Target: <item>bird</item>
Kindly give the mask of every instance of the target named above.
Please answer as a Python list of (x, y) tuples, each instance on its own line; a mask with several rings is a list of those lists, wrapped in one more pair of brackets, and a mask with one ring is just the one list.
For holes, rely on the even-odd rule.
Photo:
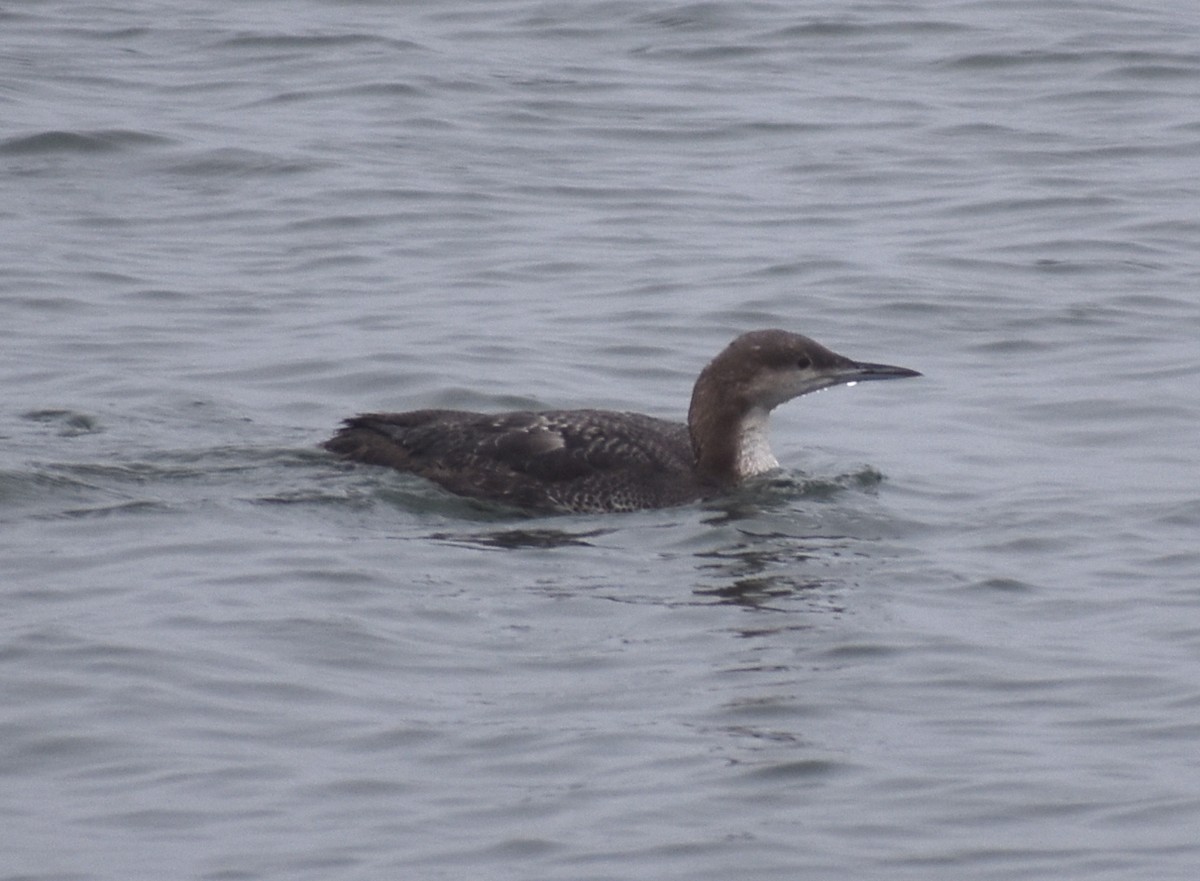
[(776, 406), (804, 394), (843, 384), (922, 376), (909, 368), (850, 360), (803, 335), (776, 328), (741, 333), (702, 369), (694, 385), (686, 424), (632, 412), (586, 409), (485, 413), (443, 409), (427, 409), (395, 413), (366, 413), (349, 417), (322, 447), (343, 459), (414, 473), (457, 495), (539, 513), (609, 513), (685, 505), (726, 493), (746, 481), (779, 468), (768, 439), (769, 414)]

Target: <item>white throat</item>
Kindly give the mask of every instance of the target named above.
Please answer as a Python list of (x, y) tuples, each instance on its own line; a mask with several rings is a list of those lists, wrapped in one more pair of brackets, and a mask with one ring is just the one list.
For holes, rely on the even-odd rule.
[(750, 410), (743, 418), (738, 432), (736, 469), (739, 479), (745, 479), (780, 468), (779, 462), (773, 454), (769, 444), (768, 432), (769, 410), (757, 407)]

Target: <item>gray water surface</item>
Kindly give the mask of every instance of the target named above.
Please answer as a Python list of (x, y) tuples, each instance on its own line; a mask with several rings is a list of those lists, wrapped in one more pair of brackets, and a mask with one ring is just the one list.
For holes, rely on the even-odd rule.
[[(649, 3), (439, 2), (435, 4), (15, 4), (0, 19), (0, 879), (495, 879), (1193, 879), (1200, 864), (1200, 382), (1200, 14), (1185, 2)], [(809, 335), (853, 358), (912, 366), (924, 379), (828, 391), (779, 409), (773, 439), (785, 471), (767, 485), (701, 506), (619, 516), (533, 518), (463, 502), (407, 475), (335, 462), (316, 445), (357, 410), (596, 406), (682, 418), (695, 374), (736, 333), (776, 325)]]

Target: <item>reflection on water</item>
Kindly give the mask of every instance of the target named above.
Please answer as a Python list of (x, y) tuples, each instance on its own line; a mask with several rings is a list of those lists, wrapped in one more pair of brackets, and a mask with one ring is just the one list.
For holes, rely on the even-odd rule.
[(430, 539), (465, 547), (497, 548), (514, 550), (531, 548), (548, 549), (563, 547), (593, 546), (589, 539), (610, 533), (615, 530), (600, 529), (577, 532), (555, 529), (503, 529), (476, 533), (460, 533), (440, 532), (429, 535)]
[(56, 426), (60, 435), (66, 437), (95, 432), (101, 430), (96, 418), (88, 414), (66, 409), (41, 409), (26, 412), (20, 415), (22, 419)]
[(814, 568), (847, 548), (852, 540), (843, 537), (797, 536), (780, 532), (759, 534), (739, 529), (740, 540), (728, 547), (702, 552), (696, 555), (700, 562), (697, 568), (707, 582), (718, 583), (694, 588), (695, 596), (711, 598), (720, 603), (770, 611), (797, 611), (795, 600), (804, 598), (806, 610), (814, 603), (832, 611), (840, 611), (840, 605), (830, 608), (827, 604), (831, 581), (828, 577), (816, 574)]
[[(594, 553), (585, 564), (580, 556), (529, 559), (528, 571), (533, 574), (540, 565), (554, 568), (549, 575), (539, 573), (538, 583), (565, 594), (582, 591), (594, 595), (599, 583), (613, 601), (667, 605), (727, 605), (761, 613), (842, 613), (850, 559), (859, 560), (875, 552), (876, 539), (862, 533), (862, 523), (838, 523), (839, 506), (826, 504), (849, 490), (870, 491), (882, 478), (876, 470), (868, 468), (834, 478), (812, 479), (786, 474), (777, 475), (702, 506), (583, 518), (555, 517), (556, 526), (511, 525), (511, 518), (524, 516), (509, 511), (508, 524), (460, 532), (445, 528), (426, 537), (459, 548), (509, 551), (591, 549)], [(629, 583), (641, 581), (647, 573), (626, 571), (626, 555), (615, 551), (638, 541), (659, 549), (653, 568), (662, 583), (692, 583), (690, 593), (642, 594), (629, 591)], [(427, 513), (432, 495), (447, 500), (440, 512), (460, 520), (465, 510), (476, 520), (482, 513), (472, 501), (450, 498), (435, 489), (417, 505)], [(778, 631), (755, 625), (752, 632)], [(856, 504), (856, 519), (864, 515)]]

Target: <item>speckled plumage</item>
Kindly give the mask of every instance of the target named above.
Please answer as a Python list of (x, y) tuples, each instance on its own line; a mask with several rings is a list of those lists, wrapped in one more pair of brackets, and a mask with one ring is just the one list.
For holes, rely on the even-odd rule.
[(803, 336), (776, 329), (743, 333), (706, 366), (696, 381), (686, 425), (635, 413), (594, 410), (522, 411), (494, 414), (447, 410), (363, 414), (349, 419), (323, 447), (345, 458), (416, 473), (459, 495), (498, 502), (536, 511), (577, 512), (616, 512), (684, 504), (710, 496), (778, 465), (767, 443), (767, 416), (776, 405), (802, 394), (841, 383), (920, 375), (904, 368), (854, 362)]
[(707, 494), (694, 472), (694, 461), (687, 426), (639, 414), (595, 410), (529, 411), (489, 414), (447, 410), (424, 410), (404, 413), (363, 414), (349, 419), (324, 447), (349, 459), (414, 472), (459, 495), (496, 501), (528, 509), (569, 512), (634, 510), (690, 502)]

